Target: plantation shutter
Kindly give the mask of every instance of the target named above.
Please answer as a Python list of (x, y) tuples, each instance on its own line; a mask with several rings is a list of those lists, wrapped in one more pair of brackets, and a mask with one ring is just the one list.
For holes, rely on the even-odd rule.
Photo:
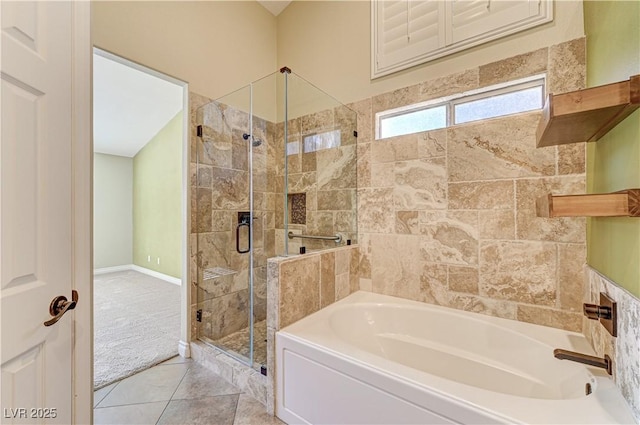
[(552, 21), (553, 17), (552, 0), (371, 0), (372, 22), (372, 78), (379, 77), (490, 41)]
[(447, 39), (447, 44), (469, 40), (475, 37), (503, 31), (520, 23), (525, 22), (531, 17), (537, 16), (540, 12), (540, 0), (455, 0), (448, 3), (449, 10), (447, 14), (449, 21)]
[(377, 20), (375, 24), (377, 31), (376, 68), (383, 71), (391, 67), (409, 63), (425, 53), (436, 49), (444, 45), (444, 35), (443, 26), (440, 22), (443, 18), (443, 2), (436, 0), (398, 0), (394, 1), (378, 1), (372, 6), (376, 7)]

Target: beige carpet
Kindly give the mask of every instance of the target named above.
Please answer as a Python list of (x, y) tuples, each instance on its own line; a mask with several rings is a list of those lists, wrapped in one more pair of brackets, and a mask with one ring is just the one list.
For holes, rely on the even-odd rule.
[(180, 286), (134, 271), (124, 271), (94, 276), (94, 389), (100, 388), (177, 355), (178, 351), (180, 316)]

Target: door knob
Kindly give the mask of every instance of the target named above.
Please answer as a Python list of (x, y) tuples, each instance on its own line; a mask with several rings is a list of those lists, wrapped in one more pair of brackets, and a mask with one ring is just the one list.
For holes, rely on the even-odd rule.
[(49, 313), (54, 317), (44, 323), (44, 326), (50, 326), (54, 324), (69, 310), (74, 309), (78, 301), (78, 293), (76, 290), (72, 290), (72, 300), (70, 301), (64, 296), (58, 296), (53, 299), (51, 303), (49, 309)]

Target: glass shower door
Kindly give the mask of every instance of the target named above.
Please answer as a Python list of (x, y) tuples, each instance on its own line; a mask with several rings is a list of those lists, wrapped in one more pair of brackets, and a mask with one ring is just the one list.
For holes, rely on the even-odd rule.
[(357, 120), (354, 112), (285, 67), (233, 93), (204, 105), (197, 110), (192, 150), (195, 154), (192, 170), (193, 203), (192, 240), (196, 246), (193, 267), (196, 298), (193, 308), (197, 320), (194, 331), (198, 338), (223, 350), (256, 368), (266, 364), (267, 314), (267, 258), (333, 248), (356, 241), (356, 136)]
[(195, 178), (195, 231), (197, 243), (197, 284), (196, 321), (198, 338), (223, 350), (242, 361), (252, 365), (253, 309), (251, 277), (253, 217), (251, 211), (252, 206), (251, 137), (251, 87), (248, 86), (229, 95), (200, 107), (197, 112), (197, 124)]
[(251, 84), (252, 102), (252, 142), (249, 146), (250, 151), (253, 224), (252, 231), (252, 247), (253, 319), (253, 358), (255, 366), (262, 365), (266, 366), (267, 346), (267, 259), (275, 256), (275, 230), (276, 178), (275, 172), (276, 150), (274, 144), (277, 112), (275, 100), (275, 96), (279, 74), (273, 73)]

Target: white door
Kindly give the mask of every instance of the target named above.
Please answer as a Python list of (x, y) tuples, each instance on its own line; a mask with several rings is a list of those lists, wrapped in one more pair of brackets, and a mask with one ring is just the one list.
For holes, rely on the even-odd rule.
[[(79, 329), (74, 317), (76, 310), (70, 310), (54, 324), (45, 327), (44, 322), (52, 318), (48, 309), (53, 299), (61, 295), (71, 299), (72, 289), (78, 289), (80, 305), (90, 303), (90, 295), (82, 290), (90, 287), (89, 278), (80, 283), (78, 271), (85, 266), (74, 261), (79, 229), (75, 217), (78, 202), (90, 202), (90, 193), (77, 195), (76, 171), (86, 174), (86, 166), (75, 171), (78, 120), (85, 121), (90, 114), (77, 114), (78, 72), (83, 72), (74, 61), (77, 47), (85, 42), (77, 38), (78, 11), (71, 2), (10, 2), (2, 0), (0, 4), (1, 26), (1, 139), (0, 162), (0, 311), (1, 343), (0, 352), (1, 386), (0, 423), (52, 423), (69, 424), (78, 420), (74, 391), (88, 386), (74, 381), (74, 354), (79, 352), (74, 343)], [(75, 380), (90, 380), (90, 372), (76, 370)]]

